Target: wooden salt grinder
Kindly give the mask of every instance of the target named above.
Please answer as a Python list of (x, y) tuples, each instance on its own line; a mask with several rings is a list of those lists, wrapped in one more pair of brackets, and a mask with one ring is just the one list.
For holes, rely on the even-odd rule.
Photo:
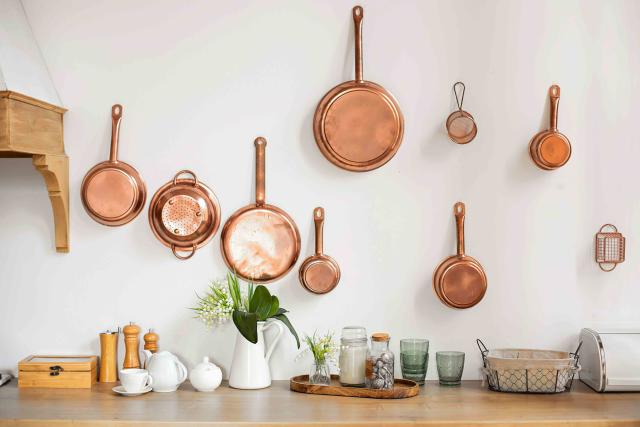
[(140, 368), (139, 349), (139, 345), (138, 336), (141, 328), (131, 322), (131, 323), (123, 328), (125, 347), (125, 354), (123, 364), (123, 369), (136, 368)]
[(119, 334), (118, 332), (107, 331), (99, 334), (101, 351), (99, 374), (99, 382), (116, 382), (118, 379), (117, 370), (118, 372), (117, 363), (117, 346)]
[(145, 334), (143, 338), (144, 338), (145, 343), (144, 345), (144, 349), (148, 350), (152, 353), (156, 353), (158, 350), (158, 342), (159, 338), (157, 334), (151, 329), (149, 329), (148, 333)]

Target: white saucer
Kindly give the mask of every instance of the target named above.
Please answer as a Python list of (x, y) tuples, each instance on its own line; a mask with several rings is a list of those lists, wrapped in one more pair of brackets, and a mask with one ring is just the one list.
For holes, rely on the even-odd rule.
[(121, 395), (128, 396), (136, 396), (141, 395), (147, 393), (152, 390), (152, 386), (147, 386), (140, 391), (136, 392), (128, 392), (123, 388), (125, 387), (121, 385), (113, 388), (112, 391)]

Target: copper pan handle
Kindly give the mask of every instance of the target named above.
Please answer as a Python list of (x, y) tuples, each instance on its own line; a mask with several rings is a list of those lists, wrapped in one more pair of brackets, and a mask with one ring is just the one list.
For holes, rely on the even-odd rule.
[(185, 260), (189, 259), (195, 254), (197, 247), (194, 243), (191, 250), (189, 254), (184, 256), (180, 255), (179, 254), (176, 245), (171, 244), (171, 249), (175, 257), (181, 260)]
[(262, 137), (255, 138), (254, 144), (256, 149), (256, 206), (263, 206), (265, 203), (265, 150), (267, 143), (266, 139)]
[(353, 17), (355, 29), (355, 78), (357, 82), (363, 82), (363, 69), (362, 46), (362, 29), (363, 9), (360, 5), (353, 7)]
[(177, 186), (179, 177), (183, 175), (191, 175), (193, 183), (193, 186), (196, 187), (200, 184), (197, 177), (195, 173), (189, 170), (181, 170), (174, 176), (173, 183), (174, 186)]
[(323, 251), (323, 235), (324, 213), (324, 209), (321, 207), (316, 207), (314, 210), (315, 239), (315, 249), (316, 255), (322, 255)]
[(454, 213), (456, 221), (457, 241), (457, 255), (461, 256), (464, 255), (465, 250), (464, 237), (464, 230), (465, 208), (465, 204), (461, 202), (457, 202), (454, 206)]
[(550, 131), (557, 131), (558, 111), (559, 102), (560, 96), (560, 87), (557, 85), (553, 85), (549, 88), (550, 106)]
[(111, 137), (110, 158), (110, 162), (117, 162), (118, 146), (120, 126), (121, 121), (122, 117), (123, 108), (121, 104), (116, 104), (112, 106), (112, 133)]

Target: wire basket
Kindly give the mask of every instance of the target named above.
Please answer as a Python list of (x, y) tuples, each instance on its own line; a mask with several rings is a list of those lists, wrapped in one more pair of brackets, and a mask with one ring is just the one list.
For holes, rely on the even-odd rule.
[(483, 372), (486, 376), (489, 389), (493, 391), (520, 393), (560, 393), (571, 389), (575, 375), (580, 369), (578, 362), (578, 354), (580, 347), (573, 353), (547, 350), (517, 349), (504, 349), (488, 350), (481, 340), (477, 339), (476, 341), (483, 358)]
[[(595, 238), (596, 246), (596, 251), (595, 258), (601, 269), (607, 272), (612, 271), (620, 263), (624, 262), (625, 258), (625, 238), (617, 229), (613, 224), (605, 224), (600, 229)], [(608, 232), (604, 230), (608, 228)]]

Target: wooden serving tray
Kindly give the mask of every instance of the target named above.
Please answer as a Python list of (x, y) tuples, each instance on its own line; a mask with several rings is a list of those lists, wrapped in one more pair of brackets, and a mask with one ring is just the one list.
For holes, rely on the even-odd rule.
[(301, 393), (350, 397), (385, 399), (399, 399), (413, 397), (418, 395), (420, 390), (418, 384), (413, 381), (402, 379), (394, 379), (394, 388), (390, 390), (378, 390), (354, 387), (347, 387), (341, 386), (336, 375), (331, 375), (331, 385), (321, 385), (309, 384), (309, 375), (300, 375), (290, 379), (290, 390)]

